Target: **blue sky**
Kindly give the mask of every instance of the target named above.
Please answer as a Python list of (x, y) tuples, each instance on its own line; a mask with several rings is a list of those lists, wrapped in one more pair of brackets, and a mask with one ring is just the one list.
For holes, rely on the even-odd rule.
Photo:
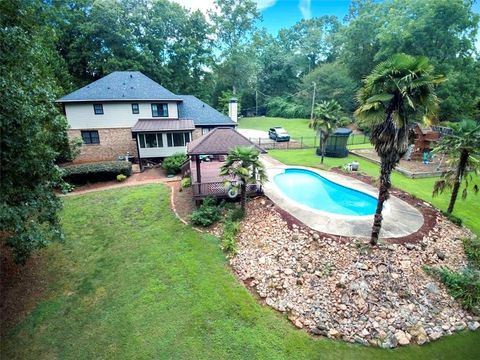
[(316, 17), (326, 15), (336, 15), (341, 21), (347, 13), (350, 4), (350, 0), (313, 0), (309, 1), (291, 0), (278, 0), (274, 5), (261, 11), (263, 19), (263, 22), (259, 25), (266, 28), (270, 33), (275, 34), (277, 33), (279, 29), (291, 26), (303, 18)]

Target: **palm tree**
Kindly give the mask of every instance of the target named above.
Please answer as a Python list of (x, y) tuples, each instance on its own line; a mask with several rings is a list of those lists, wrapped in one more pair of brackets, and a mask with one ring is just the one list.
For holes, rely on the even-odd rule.
[[(480, 124), (472, 120), (463, 120), (457, 126), (453, 134), (445, 136), (434, 150), (436, 152), (445, 153), (449, 158), (448, 162), (451, 168), (442, 175), (442, 179), (437, 181), (434, 186), (433, 195), (434, 197), (448, 188), (452, 188), (452, 192), (447, 212), (450, 215), (453, 211), (454, 207), (462, 181), (465, 181), (465, 187), (462, 193), (462, 198), (465, 199), (468, 193), (469, 180), (472, 178), (471, 173), (477, 173), (480, 168)], [(476, 194), (478, 191), (478, 185), (474, 184), (473, 190)]]
[(241, 208), (244, 213), (245, 209), (247, 194), (247, 185), (257, 183), (263, 184), (267, 179), (267, 177), (263, 163), (259, 160), (259, 152), (253, 146), (247, 147), (237, 146), (231, 150), (227, 156), (225, 163), (221, 166), (220, 173), (221, 176), (230, 176), (235, 179), (239, 179), (241, 200)]
[(434, 91), (435, 86), (444, 81), (443, 77), (434, 75), (432, 66), (426, 57), (415, 57), (404, 54), (396, 54), (389, 59), (377, 65), (371, 73), (363, 81), (363, 86), (357, 94), (357, 99), (360, 104), (355, 113), (358, 118), (367, 122), (372, 125), (371, 141), (381, 160), (380, 185), (377, 206), (373, 224), (370, 243), (376, 245), (379, 237), (382, 221), (382, 211), (384, 203), (389, 197), (389, 190), (391, 186), (390, 177), (392, 171), (406, 152), (408, 145), (408, 122), (416, 115), (431, 115), (437, 109), (438, 101)]
[(342, 117), (342, 109), (339, 103), (335, 100), (321, 101), (314, 109), (314, 115), (309, 125), (309, 127), (314, 129), (318, 133), (320, 140), (321, 162), (323, 165), (327, 141), (330, 135), (335, 132), (336, 129), (345, 123), (345, 117)]

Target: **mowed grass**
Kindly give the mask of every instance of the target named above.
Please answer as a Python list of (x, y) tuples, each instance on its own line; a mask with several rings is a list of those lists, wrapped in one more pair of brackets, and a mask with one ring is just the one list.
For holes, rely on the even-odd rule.
[[(327, 170), (332, 167), (342, 166), (356, 159), (360, 164), (360, 171), (374, 177), (379, 177), (379, 165), (372, 162), (351, 154), (346, 158), (325, 158), (323, 167), (320, 163), (320, 157), (316, 155), (314, 149), (304, 149), (302, 150), (270, 150), (269, 155), (288, 165), (296, 165), (322, 168)], [(436, 197), (432, 196), (433, 185), (438, 178), (411, 179), (395, 171), (392, 175), (392, 185), (430, 203), (439, 209), (443, 210), (447, 209), (450, 197), (450, 192), (448, 191)], [(465, 226), (469, 227), (473, 231), (480, 237), (480, 222), (479, 218), (480, 210), (480, 195), (475, 195), (473, 191), (469, 191), (469, 195), (466, 200), (462, 200), (460, 194), (457, 200), (453, 214), (461, 218)], [(480, 184), (480, 179), (478, 176), (473, 180)]]
[[(240, 129), (250, 129), (266, 131), (268, 132), (269, 128), (279, 126), (285, 128), (293, 140), (300, 141), (300, 138), (303, 137), (303, 143), (308, 146), (318, 145), (319, 141), (318, 136), (315, 140), (316, 133), (313, 129), (309, 128), (309, 119), (305, 119), (295, 118), (291, 119), (270, 117), (247, 117), (240, 119), (238, 125)], [(368, 139), (362, 135), (352, 135), (349, 137), (348, 144), (354, 145), (368, 143)]]
[(198, 233), (176, 219), (169, 208), (169, 190), (161, 185), (147, 185), (99, 192), (65, 198), (65, 206), (62, 217), (66, 238), (64, 243), (50, 246), (41, 253), (49, 272), (46, 299), (39, 303), (31, 314), (1, 339), (2, 359), (416, 359), (476, 359), (480, 350), (480, 332), (465, 332), (421, 347), (413, 346), (392, 350), (378, 349), (332, 341), (324, 338), (314, 339), (303, 331), (295, 329), (284, 316), (259, 303), (233, 275), (215, 237)]

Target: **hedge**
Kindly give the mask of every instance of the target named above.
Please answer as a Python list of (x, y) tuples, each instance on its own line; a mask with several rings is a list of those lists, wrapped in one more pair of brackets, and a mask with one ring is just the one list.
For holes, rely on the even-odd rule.
[(106, 161), (104, 162), (86, 163), (66, 166), (62, 168), (64, 173), (63, 178), (68, 182), (76, 184), (83, 184), (89, 182), (107, 181), (116, 179), (117, 175), (122, 174), (126, 176), (130, 176), (132, 172), (132, 163), (125, 161)]

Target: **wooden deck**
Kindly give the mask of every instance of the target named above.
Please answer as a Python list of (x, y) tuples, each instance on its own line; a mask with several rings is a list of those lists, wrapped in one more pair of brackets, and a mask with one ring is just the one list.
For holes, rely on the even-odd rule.
[[(225, 182), (209, 182), (207, 183), (204, 182), (200, 183), (192, 183), (193, 196), (195, 200), (202, 199), (206, 197), (223, 198), (231, 198), (228, 194), (228, 189), (225, 184)], [(247, 187), (247, 194), (251, 195), (260, 194), (262, 191), (261, 186), (254, 184), (249, 184)], [(231, 183), (235, 185), (235, 181)]]
[[(228, 189), (225, 183), (229, 180), (234, 186), (237, 182), (232, 179), (234, 178), (218, 175), (223, 162), (219, 161), (203, 162), (200, 164), (201, 176), (201, 183), (199, 183), (197, 179), (196, 166), (194, 161), (190, 161), (190, 171), (192, 182), (193, 197), (196, 201), (206, 197), (225, 198), (229, 198), (228, 193)], [(257, 184), (249, 184), (246, 191), (251, 195), (261, 192), (261, 186), (257, 186)]]
[[(202, 183), (217, 182), (223, 182), (229, 179), (228, 177), (224, 177), (219, 175), (220, 169), (224, 162), (218, 161), (211, 161), (209, 162), (200, 162), (201, 180)], [(198, 183), (195, 161), (190, 161), (190, 168), (192, 183)]]

